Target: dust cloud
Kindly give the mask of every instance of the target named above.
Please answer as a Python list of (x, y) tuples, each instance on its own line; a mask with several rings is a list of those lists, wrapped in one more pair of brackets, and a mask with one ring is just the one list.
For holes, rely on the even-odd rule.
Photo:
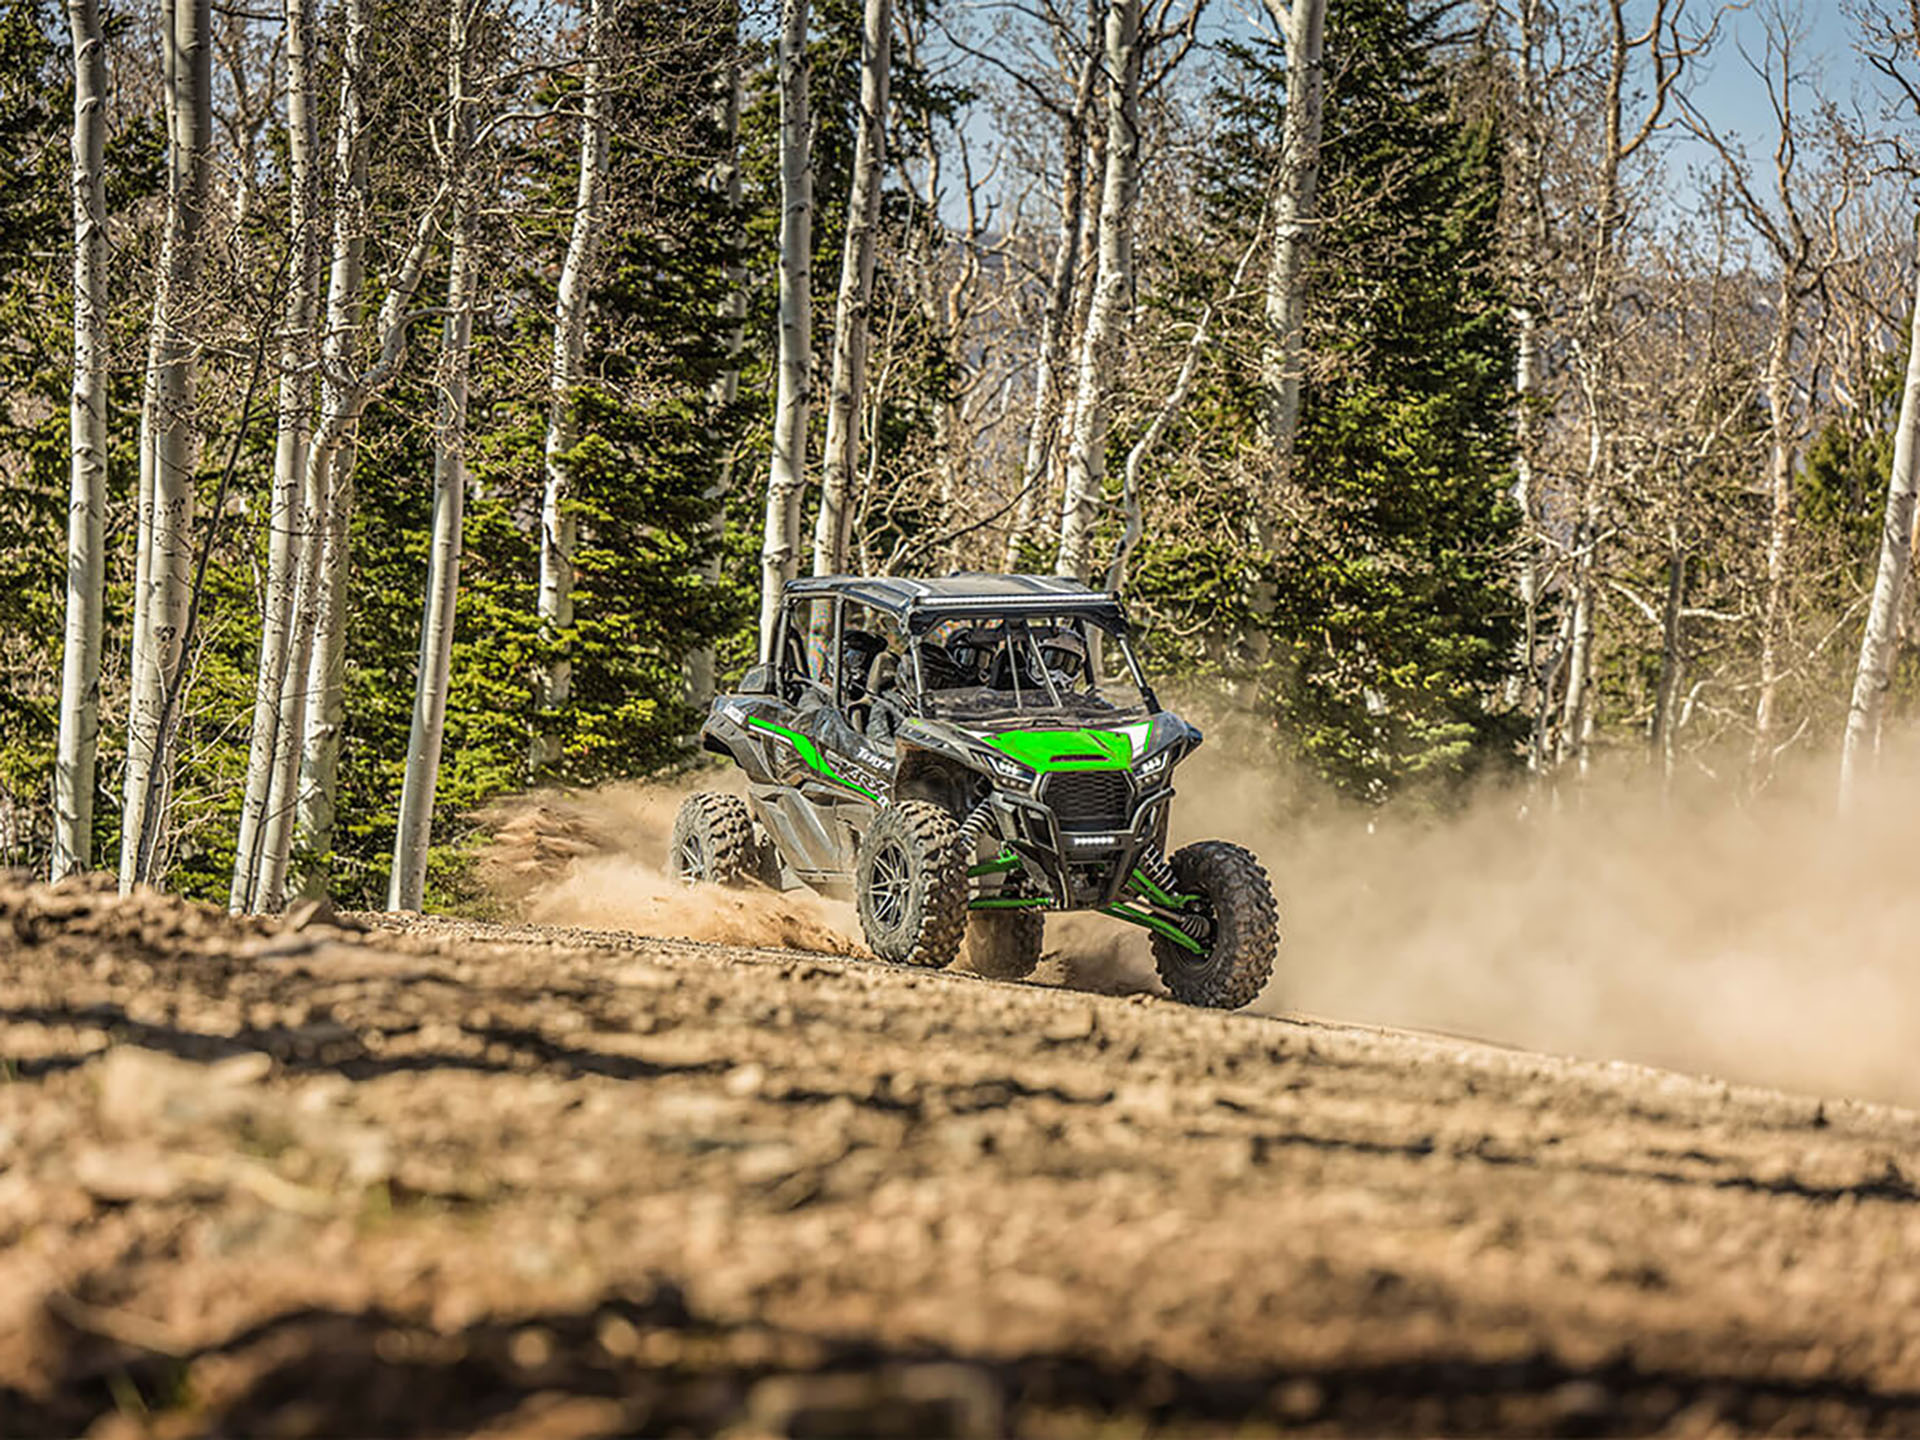
[(735, 789), (724, 772), (703, 772), (680, 783), (625, 782), (583, 792), (543, 792), (506, 800), (479, 817), (493, 837), (481, 858), (482, 873), (491, 889), (525, 918), (537, 923), (630, 931), (644, 935), (756, 947), (788, 948), (835, 954), (861, 954), (858, 925), (852, 906), (830, 901), (804, 889), (783, 894), (761, 886), (737, 889), (679, 883), (667, 873), (668, 850), (675, 814), (684, 796), (696, 789)]
[[(681, 884), (668, 874), (668, 851), (675, 814), (686, 794), (703, 789), (744, 793), (735, 772), (705, 767), (676, 782), (640, 781), (616, 783), (584, 792), (543, 792), (508, 798), (477, 817), (491, 835), (481, 857), (482, 876), (491, 892), (519, 916), (534, 923), (626, 931), (661, 938), (861, 956), (866, 952), (855, 908), (802, 889), (782, 893), (757, 885), (743, 889)], [(1116, 996), (1160, 991), (1148, 949), (1137, 931), (1099, 916), (1072, 914), (1051, 919), (1036, 982)], [(969, 963), (964, 945), (957, 966)]]
[[(1255, 1010), (1436, 1030), (1532, 1049), (1711, 1073), (1736, 1082), (1920, 1104), (1920, 1071), (1911, 1060), (1920, 1004), (1920, 751), (1889, 755), (1854, 815), (1836, 815), (1831, 757), (1812, 757), (1781, 773), (1758, 800), (1723, 781), (1660, 783), (1640, 770), (1563, 787), (1559, 797), (1503, 786), (1446, 813), (1342, 805), (1241, 746), (1211, 741), (1177, 773), (1172, 843), (1214, 836), (1249, 845), (1270, 870), (1281, 905), (1283, 938), (1276, 976)], [(679, 886), (665, 874), (673, 812), (690, 789), (729, 785), (728, 772), (704, 771), (679, 784), (619, 784), (583, 794), (522, 796), (487, 816), (496, 838), (484, 861), (495, 889), (529, 920), (742, 945), (863, 954), (853, 907), (800, 891)], [(1159, 990), (1144, 934), (1099, 916), (1052, 918), (1037, 981), (1112, 995)]]
[(1920, 1073), (1911, 1060), (1920, 1011), (1920, 754), (1887, 756), (1867, 796), (1844, 821), (1835, 810), (1836, 762), (1816, 755), (1785, 771), (1756, 799), (1706, 777), (1665, 787), (1641, 768), (1549, 794), (1505, 786), (1447, 815), (1365, 810), (1309, 796), (1300, 785), (1204, 749), (1176, 777), (1175, 842), (1209, 832), (1250, 845), (1268, 866), (1281, 902), (1283, 938), (1277, 977), (1255, 1008), (1387, 1025), (1431, 1028), (1522, 1047), (1713, 1074), (1734, 1081), (1902, 1103), (1920, 1102)]

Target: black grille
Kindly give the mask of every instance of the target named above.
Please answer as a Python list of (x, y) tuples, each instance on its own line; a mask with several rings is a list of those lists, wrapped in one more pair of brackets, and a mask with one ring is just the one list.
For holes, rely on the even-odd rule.
[(1128, 773), (1119, 769), (1057, 773), (1048, 777), (1042, 791), (1042, 799), (1054, 813), (1061, 830), (1075, 832), (1100, 831), (1126, 828), (1132, 801), (1132, 786)]

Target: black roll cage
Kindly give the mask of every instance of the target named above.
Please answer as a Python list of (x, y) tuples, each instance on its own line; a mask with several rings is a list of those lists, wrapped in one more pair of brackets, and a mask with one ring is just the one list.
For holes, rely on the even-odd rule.
[[(843, 656), (845, 603), (851, 601), (890, 615), (899, 626), (912, 662), (914, 715), (927, 719), (927, 690), (920, 646), (925, 634), (940, 624), (956, 619), (1017, 624), (1023, 634), (1030, 619), (1084, 618), (1117, 639), (1125, 665), (1149, 712), (1160, 707), (1132, 648), (1128, 620), (1116, 596), (1095, 592), (1007, 595), (908, 597), (900, 604), (868, 583), (825, 577), (789, 583), (783, 593), (772, 657), (777, 683), (784, 686), (787, 650), (795, 610), (800, 604), (825, 599), (832, 605), (826, 656), (831, 685), (803, 676), (802, 682), (826, 693), (836, 710), (849, 703), (845, 687)], [(1046, 683), (1055, 707), (1064, 708), (1049, 679)], [(1019, 708), (1019, 683), (1016, 665), (1014, 681), (1015, 709)]]

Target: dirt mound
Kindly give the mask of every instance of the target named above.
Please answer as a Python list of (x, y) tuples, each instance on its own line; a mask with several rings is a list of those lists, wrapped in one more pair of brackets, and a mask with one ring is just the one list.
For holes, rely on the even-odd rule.
[(829, 957), (475, 922), (384, 916), (365, 934), (314, 917), (294, 931), (156, 897), (4, 885), (0, 895), (0, 1430), (7, 1435), (826, 1433), (1568, 1433), (1911, 1432), (1920, 1427), (1920, 1281), (1902, 1264), (1920, 1208), (1920, 1119), (1904, 1112), (1403, 1034), (1188, 1010), (1148, 998), (1076, 994)]
[(29, 871), (0, 871), (0, 946), (84, 945), (96, 941), (107, 941), (157, 953), (171, 953), (185, 947), (223, 944), (280, 930), (282, 921), (231, 917), (221, 910), (141, 886), (123, 898), (110, 875), (72, 876), (52, 886), (38, 883)]

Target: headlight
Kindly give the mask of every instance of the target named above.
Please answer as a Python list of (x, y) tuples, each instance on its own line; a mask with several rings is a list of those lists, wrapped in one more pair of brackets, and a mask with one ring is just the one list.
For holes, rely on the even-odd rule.
[(990, 750), (987, 754), (988, 762), (995, 774), (1006, 780), (1024, 787), (1030, 786), (1036, 773), (1022, 764)]
[(1141, 779), (1151, 779), (1165, 771), (1171, 758), (1172, 752), (1171, 748), (1165, 748), (1149, 756), (1140, 762), (1137, 768), (1137, 773)]

